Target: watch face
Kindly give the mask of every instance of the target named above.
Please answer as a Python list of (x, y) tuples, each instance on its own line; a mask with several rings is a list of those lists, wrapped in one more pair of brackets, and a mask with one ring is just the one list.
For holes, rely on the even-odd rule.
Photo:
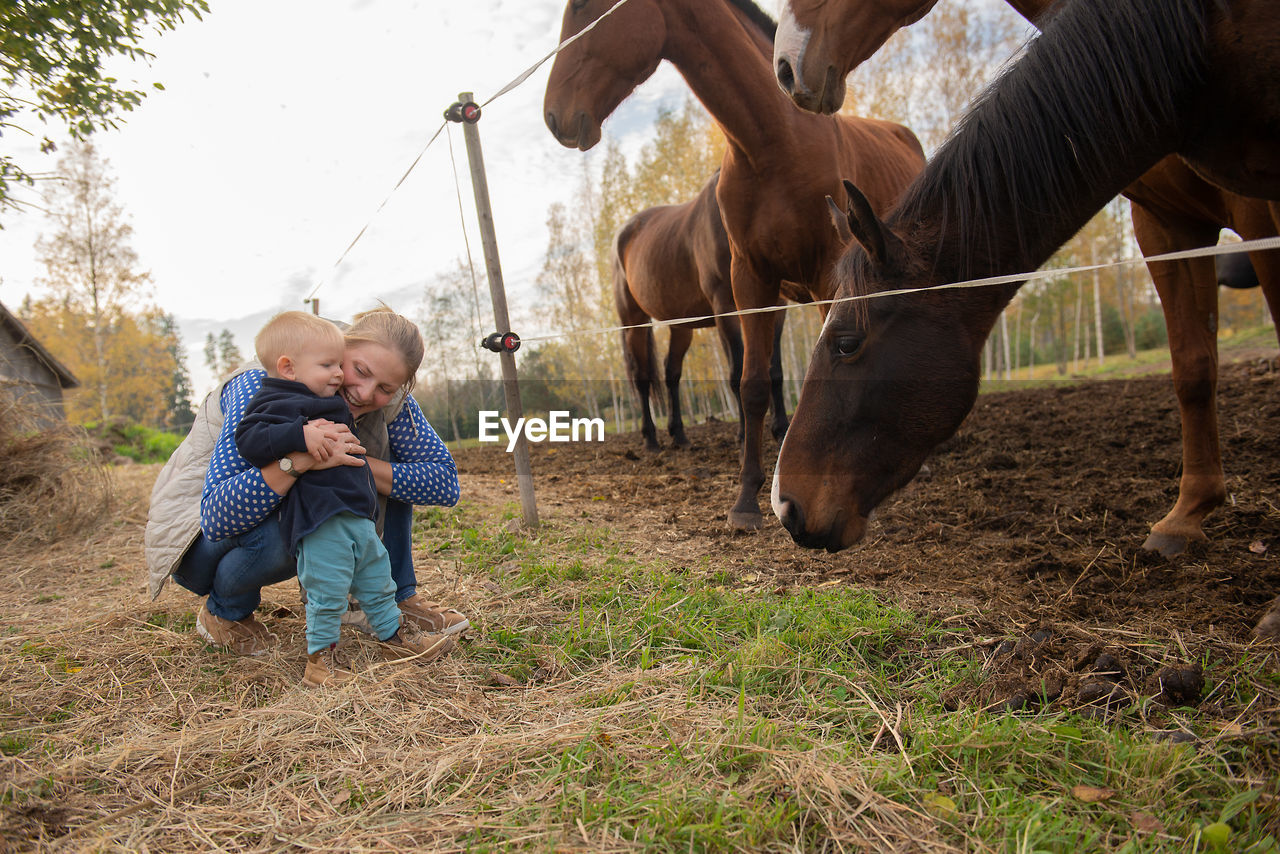
[(292, 460), (286, 457), (279, 460), (279, 466), (283, 471), (292, 473), (293, 469)]

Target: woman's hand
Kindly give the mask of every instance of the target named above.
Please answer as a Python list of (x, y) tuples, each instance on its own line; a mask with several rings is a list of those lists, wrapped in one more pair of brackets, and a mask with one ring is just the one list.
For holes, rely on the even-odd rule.
[(362, 455), (366, 450), (353, 435), (349, 439), (337, 444), (326, 460), (316, 460), (311, 454), (304, 452), (294, 452), (288, 455), (293, 462), (295, 470), (301, 473), (330, 469), (342, 465), (357, 467), (364, 466), (366, 462)]
[[(318, 461), (311, 453), (305, 451), (293, 452), (287, 455), (292, 462), (294, 470), (299, 476), (307, 472), (327, 469), (342, 465), (357, 467), (366, 465), (364, 457), (366, 450), (349, 428), (341, 424), (332, 424), (324, 430), (333, 430), (334, 440), (327, 459)], [(286, 495), (299, 478), (280, 469), (277, 461), (260, 468), (265, 483), (280, 496)]]

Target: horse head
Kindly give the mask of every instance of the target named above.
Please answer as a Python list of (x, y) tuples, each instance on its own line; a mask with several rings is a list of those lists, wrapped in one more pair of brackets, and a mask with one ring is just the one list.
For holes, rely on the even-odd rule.
[(847, 298), (832, 305), (812, 356), (799, 401), (775, 468), (772, 495), (773, 511), (799, 545), (833, 552), (851, 546), (863, 536), (874, 508), (913, 478), (931, 450), (954, 433), (975, 401), (979, 379), (979, 358), (984, 335), (974, 333), (968, 311), (946, 291), (872, 297), (879, 292), (937, 284), (926, 254), (913, 248), (917, 237), (904, 239), (877, 218), (862, 193), (846, 181), (850, 200), (846, 223), (855, 241), (837, 264), (838, 296)]
[(602, 123), (633, 90), (654, 73), (661, 61), (666, 34), (666, 26), (660, 7), (649, 0), (629, 0), (603, 20), (598, 20), (615, 5), (616, 0), (569, 0), (564, 12), (560, 39), (562, 43), (594, 24), (591, 30), (558, 54), (550, 72), (544, 100), (544, 119), (550, 131), (562, 145), (586, 151), (600, 141)]
[(779, 84), (798, 106), (809, 111), (830, 114), (839, 111), (845, 96), (845, 78), (855, 67), (868, 58), (897, 30), (918, 20), (932, 8), (936, 0), (786, 0), (781, 11), (774, 52), (774, 68)]

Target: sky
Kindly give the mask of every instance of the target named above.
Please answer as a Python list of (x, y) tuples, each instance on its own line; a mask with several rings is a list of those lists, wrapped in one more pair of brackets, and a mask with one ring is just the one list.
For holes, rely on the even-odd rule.
[[(341, 319), (382, 302), (416, 319), (425, 284), (465, 262), (464, 224), (476, 270), (483, 277), (483, 258), (461, 126), (453, 125), (427, 148), (448, 106), (467, 90), (482, 104), (556, 48), (564, 0), (210, 0), (211, 13), (142, 43), (155, 57), (149, 64), (122, 63), (112, 68), (123, 84), (163, 82), (118, 129), (93, 136), (116, 181), (115, 194), (134, 228), (132, 245), (153, 280), (153, 301), (179, 320), (197, 401), (215, 385), (201, 354), (207, 333), (230, 329), (246, 356), (257, 328), (279, 310), (300, 309), (314, 289), (323, 315)], [(550, 61), (519, 87), (488, 104), (478, 125), (512, 325), (522, 335), (534, 334), (535, 281), (547, 246), (547, 208), (555, 201), (570, 202), (589, 154), (561, 147), (544, 127), (541, 108)], [(26, 295), (41, 296), (35, 240), (47, 226), (42, 214), (6, 212), (0, 221), (0, 301), (15, 311)], [(688, 96), (684, 82), (666, 62), (604, 125), (630, 155), (646, 140), (659, 106), (678, 106)], [(39, 134), (65, 141), (56, 128), (32, 125), (32, 141), (8, 131), (0, 145), (30, 171), (52, 170), (58, 157), (38, 153)], [(489, 310), (487, 285), (480, 279), (482, 308)], [(461, 215), (454, 164), (463, 193)]]

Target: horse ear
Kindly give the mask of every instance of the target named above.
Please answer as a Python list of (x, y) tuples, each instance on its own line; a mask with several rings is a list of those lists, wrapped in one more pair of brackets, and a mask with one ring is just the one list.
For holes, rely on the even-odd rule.
[(848, 215), (836, 204), (829, 194), (825, 198), (833, 224), (838, 234), (842, 244), (846, 244), (852, 240), (853, 236)]
[(843, 183), (849, 199), (849, 208), (847, 214), (847, 220), (853, 236), (865, 249), (873, 262), (877, 264), (884, 264), (887, 260), (885, 233), (887, 227), (879, 220), (866, 197), (852, 182), (844, 179)]

